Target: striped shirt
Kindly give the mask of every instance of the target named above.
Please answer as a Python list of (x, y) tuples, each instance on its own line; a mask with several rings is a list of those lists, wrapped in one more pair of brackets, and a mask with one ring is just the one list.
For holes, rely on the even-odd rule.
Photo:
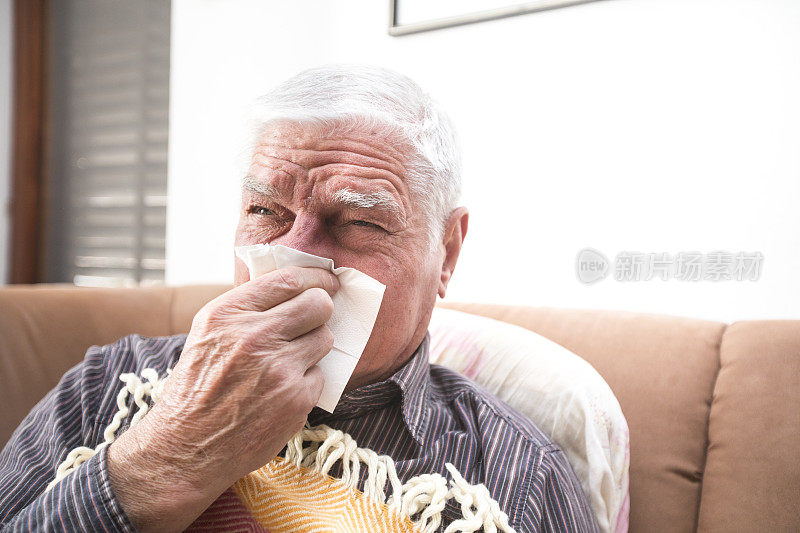
[[(444, 465), (450, 461), (471, 484), (483, 483), (508, 516), (510, 525), (517, 531), (597, 531), (597, 526), (581, 488), (563, 452), (529, 420), (471, 380), (445, 367), (429, 364), (428, 335), (410, 359), (391, 378), (346, 392), (332, 414), (315, 407), (307, 416), (311, 425), (325, 424), (350, 434), (359, 445), (393, 457), (401, 482), (419, 474), (437, 472), (450, 479)], [(117, 411), (116, 397), (122, 386), (118, 378), (122, 372), (140, 373), (145, 367), (155, 368), (161, 376), (179, 359), (186, 336), (146, 338), (133, 334), (105, 347), (90, 347), (83, 362), (71, 369), (21, 423), (0, 455), (0, 523), (3, 531), (135, 531), (116, 498), (108, 476), (105, 448), (46, 493), (43, 488), (54, 478), (55, 469), (69, 451), (80, 445), (94, 447), (103, 441), (102, 433)], [(462, 516), (457, 505), (448, 502), (442, 513), (443, 527)], [(341, 462), (329, 473), (335, 477), (341, 474)], [(367, 471), (363, 470), (358, 485), (362, 490)], [(126, 430), (129, 419), (121, 427)]]

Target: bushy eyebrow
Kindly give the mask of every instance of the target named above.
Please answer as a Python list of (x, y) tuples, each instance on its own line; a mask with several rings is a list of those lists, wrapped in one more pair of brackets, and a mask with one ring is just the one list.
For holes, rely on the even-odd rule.
[(258, 180), (252, 176), (248, 175), (242, 179), (242, 188), (251, 192), (271, 198), (279, 198), (282, 196), (276, 187), (270, 184)]
[(355, 191), (349, 188), (344, 188), (337, 191), (333, 194), (333, 200), (339, 203), (352, 208), (377, 208), (394, 212), (398, 212), (400, 209), (393, 196), (386, 192), (378, 192), (364, 193)]
[[(357, 209), (378, 209), (397, 214), (401, 212), (401, 208), (396, 202), (394, 196), (387, 192), (381, 191), (365, 193), (356, 191), (348, 187), (335, 191), (332, 197), (333, 201), (346, 207)], [(242, 189), (261, 195), (275, 201), (284, 196), (277, 187), (259, 180), (252, 176), (248, 175), (242, 179)]]

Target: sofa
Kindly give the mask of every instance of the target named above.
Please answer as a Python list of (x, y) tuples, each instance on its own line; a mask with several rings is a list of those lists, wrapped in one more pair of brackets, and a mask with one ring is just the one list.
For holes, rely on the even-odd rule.
[[(730, 324), (696, 319), (617, 311), (525, 307), (443, 302), (441, 306), (490, 317), (525, 327), (555, 341), (590, 362), (615, 392), (630, 428), (630, 530), (634, 532), (784, 532), (800, 532), (800, 320), (741, 321)], [(3, 403), (0, 421), (0, 446), (4, 444), (28, 411), (54, 386), (65, 371), (80, 361), (89, 345), (106, 344), (131, 333), (154, 336), (188, 333), (195, 312), (229, 286), (196, 286), (117, 289), (78, 288), (64, 285), (9, 286), (0, 289), (0, 389)]]

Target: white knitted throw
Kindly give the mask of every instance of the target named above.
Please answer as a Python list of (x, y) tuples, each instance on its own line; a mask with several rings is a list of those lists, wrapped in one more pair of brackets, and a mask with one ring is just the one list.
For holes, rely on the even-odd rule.
[[(514, 533), (505, 514), (483, 484), (473, 485), (467, 482), (450, 462), (445, 465), (452, 477), (449, 488), (447, 480), (438, 473), (417, 475), (402, 483), (399, 478), (392, 458), (358, 446), (350, 435), (324, 425), (310, 427), (306, 425), (287, 444), (285, 459), (299, 467), (311, 468), (326, 475), (338, 461), (342, 460), (342, 475), (340, 482), (355, 490), (362, 464), (367, 468), (368, 472), (362, 493), (377, 502), (386, 504), (392, 511), (408, 517), (425, 533), (433, 533), (440, 526), (446, 501), (452, 499), (459, 503), (463, 518), (454, 521), (445, 529), (445, 533), (476, 532), (482, 529), (485, 533)], [(118, 410), (104, 432), (104, 441), (94, 448), (80, 446), (72, 450), (57, 468), (55, 479), (48, 484), (47, 491), (102, 449), (114, 442), (123, 420), (136, 408), (129, 426), (135, 425), (146, 415), (150, 407), (146, 398), (158, 402), (168, 377), (160, 378), (156, 370), (149, 368), (142, 370), (143, 380), (132, 373), (121, 374), (119, 378), (125, 385), (116, 397)], [(392, 496), (386, 498), (387, 483), (392, 487)]]

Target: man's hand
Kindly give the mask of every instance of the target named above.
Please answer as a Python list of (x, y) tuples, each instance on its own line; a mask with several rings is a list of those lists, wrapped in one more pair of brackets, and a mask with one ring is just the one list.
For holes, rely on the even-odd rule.
[(108, 468), (114, 492), (137, 530), (183, 530), (235, 481), (272, 460), (293, 435), (303, 427), (306, 417), (321, 395), (324, 378), (316, 363), (330, 351), (334, 338), (326, 324), (333, 311), (331, 296), (340, 287), (334, 274), (318, 268), (288, 267), (271, 272), (239, 286), (208, 303), (195, 317), (184, 348), (158, 403), (139, 423), (124, 433), (108, 449)]

